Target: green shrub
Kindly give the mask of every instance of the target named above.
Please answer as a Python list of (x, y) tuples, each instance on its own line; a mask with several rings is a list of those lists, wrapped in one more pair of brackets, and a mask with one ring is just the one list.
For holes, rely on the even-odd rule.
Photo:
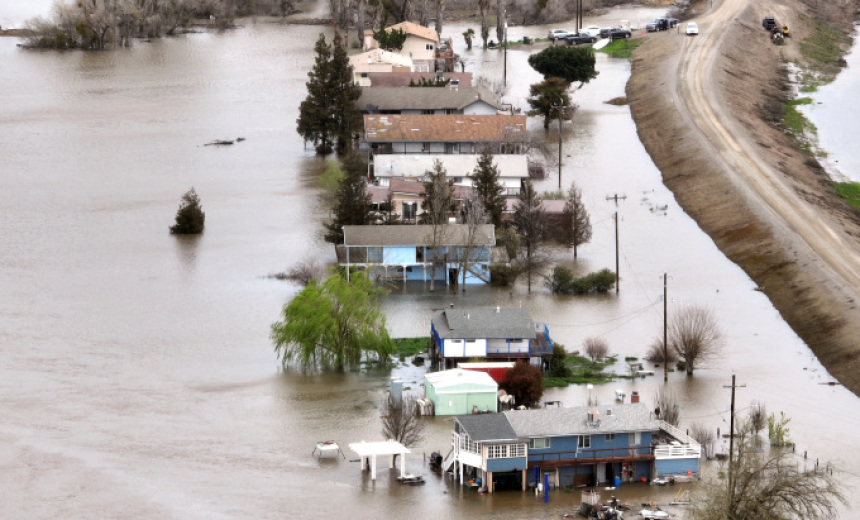
[(592, 273), (580, 278), (573, 278), (572, 272), (568, 269), (562, 266), (557, 266), (553, 271), (552, 275), (546, 282), (547, 287), (554, 293), (575, 294), (602, 293), (606, 292), (614, 286), (615, 282), (615, 274), (607, 268), (600, 271)]
[(513, 267), (505, 264), (492, 264), (490, 267), (491, 280), (490, 281), (492, 286), (509, 286), (513, 284), (517, 277), (518, 273)]
[(175, 218), (176, 224), (170, 227), (171, 234), (199, 234), (203, 232), (205, 221), (205, 214), (202, 210), (199, 199), (193, 187), (184, 194)]

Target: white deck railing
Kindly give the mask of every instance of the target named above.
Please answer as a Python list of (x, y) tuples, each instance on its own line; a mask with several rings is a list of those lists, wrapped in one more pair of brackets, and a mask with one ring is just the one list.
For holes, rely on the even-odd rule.
[(674, 443), (658, 445), (654, 447), (654, 453), (655, 459), (686, 458), (697, 458), (701, 456), (701, 446), (694, 439), (678, 428), (665, 421), (660, 421), (660, 428), (678, 441)]

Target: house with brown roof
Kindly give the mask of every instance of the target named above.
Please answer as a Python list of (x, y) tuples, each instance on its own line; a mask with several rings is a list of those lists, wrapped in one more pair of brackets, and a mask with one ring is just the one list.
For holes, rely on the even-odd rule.
[(485, 148), (496, 154), (515, 154), (524, 152), (523, 143), (526, 137), (527, 115), (466, 115), (462, 114), (442, 115), (429, 115), (365, 114), (364, 119), (364, 141), (374, 154), (416, 154), (420, 153), (455, 154), (474, 154)]
[[(436, 281), (455, 285), (459, 280), (467, 284), (484, 284), (489, 282), (491, 250), (495, 243), (495, 230), (492, 224), (484, 224), (475, 229), (463, 224), (447, 224), (440, 228), (429, 225), (385, 225), (343, 226), (344, 244), (335, 246), (339, 263), (348, 269), (355, 268), (367, 272), (371, 278), (394, 281), (428, 281), (432, 278)], [(465, 276), (459, 269), (466, 267)]]
[[(406, 21), (385, 28), (386, 31), (401, 30), (406, 34), (406, 39), (399, 53), (412, 59), (415, 71), (428, 72), (435, 72), (436, 49), (440, 41), (438, 33), (433, 29)], [(365, 30), (364, 50), (379, 48), (378, 42), (374, 39), (372, 30)]]
[(356, 102), (357, 108), (364, 113), (416, 115), (453, 114), (482, 115), (496, 115), (502, 108), (501, 101), (497, 95), (482, 87), (461, 86), (450, 87), (417, 87), (413, 88), (372, 86), (363, 88), (361, 96)]

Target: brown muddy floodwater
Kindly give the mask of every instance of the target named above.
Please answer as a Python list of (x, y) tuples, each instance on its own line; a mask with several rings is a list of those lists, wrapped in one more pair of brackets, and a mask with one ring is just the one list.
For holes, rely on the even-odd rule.
[[(299, 287), (266, 277), (308, 257), (333, 261), (333, 250), (319, 239), (321, 211), (314, 177), (324, 164), (305, 150), (294, 129), (297, 112), (319, 27), (249, 24), (239, 30), (135, 43), (132, 48), (99, 53), (22, 51), (11, 38), (0, 41), (0, 334), (0, 518), (262, 519), (267, 518), (557, 518), (578, 504), (578, 493), (553, 492), (548, 504), (520, 491), (478, 495), (428, 471), (421, 457), (434, 450), (448, 450), (451, 422), (431, 418), (426, 441), (407, 461), (409, 471), (426, 475), (426, 487), (399, 486), (384, 468), (375, 484), (350, 460), (319, 461), (310, 454), (318, 440), (379, 440), (379, 407), (390, 373), (308, 374), (280, 368), (268, 339), (269, 326)], [(426, 335), (430, 308), (446, 305), (522, 305), (547, 324), (556, 340), (575, 350), (589, 336), (605, 337), (619, 358), (641, 355), (662, 329), (663, 272), (669, 274), (669, 310), (694, 302), (712, 307), (726, 339), (723, 354), (690, 378), (672, 372), (669, 385), (682, 402), (682, 428), (696, 422), (727, 430), (730, 374), (737, 373), (739, 410), (757, 400), (792, 417), (791, 436), (812, 459), (832, 460), (839, 480), (856, 488), (860, 481), (860, 455), (855, 448), (860, 422), (860, 400), (841, 387), (825, 385), (831, 378), (763, 296), (678, 207), (640, 144), (627, 108), (603, 103), (623, 94), (630, 63), (598, 54), (599, 77), (574, 95), (581, 108), (564, 136), (563, 187), (574, 179), (583, 190), (594, 227), (594, 240), (579, 251), (578, 272), (615, 267), (613, 212), (619, 213), (621, 293), (590, 297), (553, 297), (539, 284), (530, 295), (523, 287), (428, 293), (420, 284), (394, 288), (384, 307), (394, 336)], [(205, 235), (180, 239), (167, 234), (182, 193), (194, 186), (208, 215)], [(536, 74), (526, 65), (527, 47), (508, 52), (509, 100), (520, 106)], [(464, 50), (461, 24), (447, 27), (473, 70), (501, 78), (503, 55), (496, 51)], [(603, 402), (612, 400), (615, 388), (636, 389), (649, 401), (663, 380), (655, 377), (600, 386), (592, 390)], [(676, 491), (628, 485), (614, 493), (635, 504), (652, 496), (664, 501)], [(548, 390), (547, 397), (575, 406), (586, 399), (585, 387)], [(393, 370), (419, 392), (423, 368), (408, 363)], [(510, 39), (544, 35), (548, 27), (510, 28)], [(558, 187), (557, 166), (550, 161), (542, 190)], [(206, 141), (246, 137), (231, 147), (203, 147)], [(617, 207), (606, 196), (623, 195)], [(556, 251), (568, 263), (570, 252)]]

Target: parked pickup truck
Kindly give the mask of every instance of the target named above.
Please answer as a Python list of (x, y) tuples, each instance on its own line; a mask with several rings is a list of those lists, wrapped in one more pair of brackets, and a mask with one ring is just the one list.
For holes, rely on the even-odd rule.
[(646, 31), (653, 32), (667, 30), (676, 26), (678, 22), (678, 20), (674, 18), (659, 18), (651, 21), (646, 24)]
[(762, 25), (766, 30), (772, 30), (777, 27), (778, 27), (778, 24), (776, 20), (773, 16), (770, 16), (763, 18)]
[(622, 39), (626, 39), (631, 38), (632, 34), (630, 30), (619, 27), (612, 27), (608, 32), (607, 36), (611, 40)]
[(563, 39), (570, 45), (589, 44), (595, 43), (598, 39), (598, 37), (584, 32), (571, 34)]

